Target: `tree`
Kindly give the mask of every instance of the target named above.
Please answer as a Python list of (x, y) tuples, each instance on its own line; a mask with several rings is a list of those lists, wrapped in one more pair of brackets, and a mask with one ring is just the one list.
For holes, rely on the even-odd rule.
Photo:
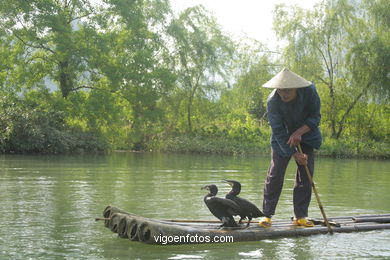
[(122, 103), (129, 115), (123, 120), (127, 123), (125, 127), (130, 129), (131, 137), (136, 149), (140, 150), (151, 132), (156, 130), (156, 124), (163, 116), (157, 102), (162, 99), (173, 85), (175, 78), (164, 62), (166, 52), (163, 37), (166, 19), (170, 11), (168, 2), (164, 0), (136, 0), (132, 1), (126, 0), (106, 0), (107, 8), (96, 20), (104, 31), (95, 35), (101, 44), (97, 47), (98, 51), (94, 54), (92, 62), (100, 78), (107, 79), (106, 89), (117, 94), (119, 99), (125, 99)]
[(377, 103), (389, 102), (390, 98), (390, 89), (389, 85), (390, 73), (390, 22), (389, 18), (390, 6), (390, 1), (379, 0), (381, 1), (362, 1), (361, 7), (362, 13), (359, 18), (359, 30), (354, 31), (353, 35), (349, 38), (352, 44), (347, 56), (348, 68), (352, 75), (351, 80), (357, 85), (363, 85), (370, 97), (374, 98)]
[(213, 99), (213, 94), (218, 96), (219, 91), (217, 82), (226, 78), (226, 69), (230, 61), (233, 52), (231, 42), (221, 31), (214, 18), (206, 12), (206, 11), (201, 5), (186, 9), (182, 12), (177, 19), (173, 19), (168, 29), (169, 35), (173, 38), (172, 48), (174, 60), (172, 66), (177, 76), (178, 87), (182, 90), (185, 97), (186, 107), (187, 128), (190, 133), (193, 129), (192, 122), (194, 98), (198, 95)]
[[(20, 49), (21, 62), (14, 66), (18, 74), (13, 76), (20, 79), (20, 84), (24, 90), (39, 87), (48, 88), (47, 82), (52, 82), (61, 91), (62, 97), (68, 99), (71, 94), (77, 91), (87, 92), (81, 99), (88, 103), (89, 98), (95, 110), (102, 112), (101, 117), (110, 111), (118, 111), (105, 102), (119, 103), (128, 116), (120, 122), (130, 129), (133, 142), (141, 142), (149, 124), (161, 118), (162, 114), (156, 106), (157, 101), (162, 98), (175, 79), (163, 61), (163, 56), (166, 52), (162, 37), (169, 12), (169, 2), (165, 0), (106, 0), (96, 1), (92, 5), (90, 0), (56, 0), (28, 1), (16, 0), (1, 3), (0, 8), (0, 26), (7, 33), (6, 37), (16, 47)], [(96, 115), (90, 112), (85, 120), (91, 129), (95, 125)], [(80, 102), (77, 97), (71, 101)], [(79, 118), (80, 115), (72, 115)], [(101, 99), (99, 103), (96, 99)]]
[(83, 31), (79, 29), (83, 26), (85, 18), (92, 15), (94, 11), (89, 1), (85, 0), (74, 1), (66, 0), (61, 1), (47, 0), (40, 1), (34, 0), (30, 1), (17, 0), (13, 1), (3, 1), (0, 7), (0, 28), (16, 40), (14, 44), (22, 44), (24, 47), (24, 57), (25, 63), (21, 72), (26, 78), (27, 84), (31, 87), (41, 82), (46, 78), (53, 80), (58, 83), (63, 96), (66, 98), (70, 92), (78, 89), (79, 85), (86, 74), (86, 60), (85, 51), (82, 47), (81, 41), (85, 41)]
[(234, 73), (235, 82), (232, 89), (226, 93), (230, 97), (224, 102), (228, 108), (227, 110), (237, 114), (245, 115), (249, 114), (258, 121), (265, 118), (266, 113), (266, 101), (268, 92), (260, 86), (272, 77), (270, 73), (274, 66), (279, 67), (270, 61), (273, 60), (275, 52), (271, 51), (260, 43), (256, 41), (246, 39), (243, 41), (236, 43), (236, 46)]

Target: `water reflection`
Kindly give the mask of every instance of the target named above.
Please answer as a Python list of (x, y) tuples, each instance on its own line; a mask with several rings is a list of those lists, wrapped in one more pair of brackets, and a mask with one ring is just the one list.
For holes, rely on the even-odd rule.
[[(322, 235), (309, 237), (269, 240), (244, 243), (171, 246), (149, 246), (118, 238), (100, 223), (94, 223), (94, 217), (100, 217), (105, 205), (113, 204), (139, 215), (156, 218), (213, 219), (202, 200), (205, 193), (199, 188), (212, 182), (219, 186), (219, 196), (224, 196), (231, 188), (220, 180), (228, 178), (240, 180), (242, 184), (242, 197), (249, 199), (261, 208), (263, 189), (263, 183), (269, 161), (268, 157), (237, 158), (218, 156), (146, 154), (134, 153), (117, 153), (110, 155), (57, 156), (0, 156), (0, 220), (2, 224), (0, 231), (0, 258), (86, 258), (90, 259), (117, 258), (144, 258), (147, 252), (149, 257), (164, 259), (247, 259), (274, 259), (331, 258), (345, 257), (359, 258), (390, 257), (390, 231), (380, 231), (348, 234)], [(315, 181), (328, 216), (389, 213), (390, 161), (337, 160), (318, 158), (316, 166)], [(292, 188), (294, 184), (295, 166), (290, 164), (275, 219), (289, 219), (292, 215)], [(314, 198), (310, 207), (311, 217), (321, 216)]]

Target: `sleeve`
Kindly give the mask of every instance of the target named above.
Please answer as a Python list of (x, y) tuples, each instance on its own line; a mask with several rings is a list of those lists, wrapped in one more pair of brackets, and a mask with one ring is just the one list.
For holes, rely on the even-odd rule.
[(273, 136), (281, 150), (284, 154), (288, 157), (292, 155), (294, 151), (287, 143), (289, 137), (287, 128), (283, 120), (282, 116), (278, 110), (276, 102), (268, 101), (267, 107), (267, 111), (268, 117), (272, 130), (272, 132)]
[(308, 117), (305, 119), (305, 123), (310, 129), (314, 129), (318, 127), (320, 122), (321, 117), (320, 110), (320, 99), (315, 87), (314, 84), (313, 85), (308, 88), (310, 88), (310, 92), (308, 96), (308, 101), (307, 99), (308, 104), (307, 108), (309, 113)]

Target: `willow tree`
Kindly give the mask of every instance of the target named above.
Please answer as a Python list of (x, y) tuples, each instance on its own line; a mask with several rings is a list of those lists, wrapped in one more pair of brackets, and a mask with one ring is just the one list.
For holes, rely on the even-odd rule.
[(361, 9), (362, 13), (359, 22), (359, 28), (349, 38), (352, 44), (347, 56), (348, 65), (350, 71), (353, 76), (351, 79), (356, 84), (363, 85), (372, 98), (378, 103), (388, 103), (390, 99), (390, 88), (389, 84), (390, 76), (390, 21), (389, 17), (390, 9), (390, 2), (385, 0), (371, 1), (366, 0), (361, 2)]
[(271, 61), (275, 52), (271, 51), (262, 44), (254, 40), (247, 39), (243, 39), (236, 43), (236, 49), (232, 74), (235, 80), (231, 89), (225, 91), (222, 96), (221, 100), (224, 107), (225, 114), (230, 112), (230, 116), (236, 118), (244, 123), (249, 115), (258, 122), (265, 118), (266, 113), (265, 104), (266, 106), (267, 91), (261, 87), (262, 83), (268, 81), (271, 77), (271, 72), (275, 66)]
[(209, 98), (218, 91), (221, 84), (217, 82), (226, 79), (226, 69), (229, 64), (232, 53), (232, 47), (230, 39), (224, 35), (213, 17), (201, 6), (196, 6), (187, 9), (180, 13), (178, 18), (173, 19), (168, 29), (168, 33), (172, 38), (172, 57), (174, 58), (173, 67), (177, 76), (177, 81), (178, 87), (184, 92), (184, 100), (186, 107), (187, 130), (191, 133), (193, 128), (192, 122), (194, 98), (198, 96)]
[[(390, 89), (390, 22), (389, 18), (390, 8), (390, 1), (380, 0), (376, 1), (361, 1), (361, 9), (359, 30), (350, 38), (351, 46), (347, 56), (347, 62), (348, 68), (352, 76), (351, 80), (353, 84), (363, 86), (363, 95), (356, 107), (360, 107), (360, 111), (352, 111), (354, 118), (347, 119), (349, 124), (355, 125), (354, 135), (383, 143), (384, 145), (389, 144), (390, 134), (390, 117), (389, 113)], [(343, 117), (342, 120), (347, 120)]]
[[(372, 80), (367, 78), (368, 74), (375, 76), (376, 61), (371, 57), (371, 61), (357, 70), (356, 64), (363, 64), (365, 59), (360, 55), (369, 49), (362, 50), (362, 46), (373, 40), (370, 25), (370, 18), (364, 15), (364, 10), (360, 3), (353, 3), (346, 0), (328, 0), (316, 5), (315, 10), (307, 10), (297, 7), (289, 9), (283, 5), (279, 5), (275, 11), (274, 29), (279, 37), (287, 41), (285, 52), (286, 63), (293, 67), (298, 72), (307, 77), (325, 85), (328, 90), (328, 96), (323, 99), (326, 113), (324, 117), (329, 124), (332, 137), (336, 138), (340, 137), (352, 110), (361, 99), (366, 96), (375, 85)], [(378, 51), (383, 47), (371, 43), (370, 46)]]

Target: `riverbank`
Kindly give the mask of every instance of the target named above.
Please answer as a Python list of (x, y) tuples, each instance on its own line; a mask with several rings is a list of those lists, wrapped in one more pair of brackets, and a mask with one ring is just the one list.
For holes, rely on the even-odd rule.
[[(55, 138), (47, 139), (41, 142), (36, 141), (32, 143), (30, 140), (25, 141), (18, 139), (18, 145), (8, 146), (8, 149), (0, 149), (3, 154), (65, 154), (74, 153), (78, 154), (91, 153), (102, 153), (119, 150), (122, 151), (133, 151), (142, 152), (151, 151), (167, 153), (183, 153), (206, 154), (212, 154), (236, 156), (257, 155), (268, 155), (270, 152), (269, 134), (265, 133), (261, 135), (252, 135), (249, 137), (245, 135), (237, 136), (233, 137), (225, 135), (214, 135), (210, 136), (199, 134), (191, 134), (171, 135), (160, 137), (146, 143), (139, 147), (130, 147), (126, 145), (111, 144), (103, 138), (99, 138), (92, 136), (81, 135), (75, 137), (71, 135), (72, 138), (61, 138), (57, 141), (53, 142)], [(346, 139), (341, 138), (337, 140), (324, 136), (323, 144), (317, 152), (317, 156), (336, 158), (356, 158), (379, 159), (390, 159), (390, 144), (385, 142), (377, 142), (370, 140), (354, 139), (350, 138)]]
[[(256, 142), (243, 142), (242, 140), (230, 139), (223, 137), (208, 137), (197, 135), (191, 136), (187, 135), (171, 137), (165, 140), (157, 146), (151, 148), (162, 152), (183, 153), (206, 153), (215, 154), (238, 155), (261, 154), (270, 154), (270, 147), (269, 138), (262, 138)], [(321, 147), (317, 152), (318, 156), (338, 158), (360, 158), (383, 159), (390, 159), (390, 144), (386, 143), (375, 142), (371, 140), (335, 139), (325, 137)]]

